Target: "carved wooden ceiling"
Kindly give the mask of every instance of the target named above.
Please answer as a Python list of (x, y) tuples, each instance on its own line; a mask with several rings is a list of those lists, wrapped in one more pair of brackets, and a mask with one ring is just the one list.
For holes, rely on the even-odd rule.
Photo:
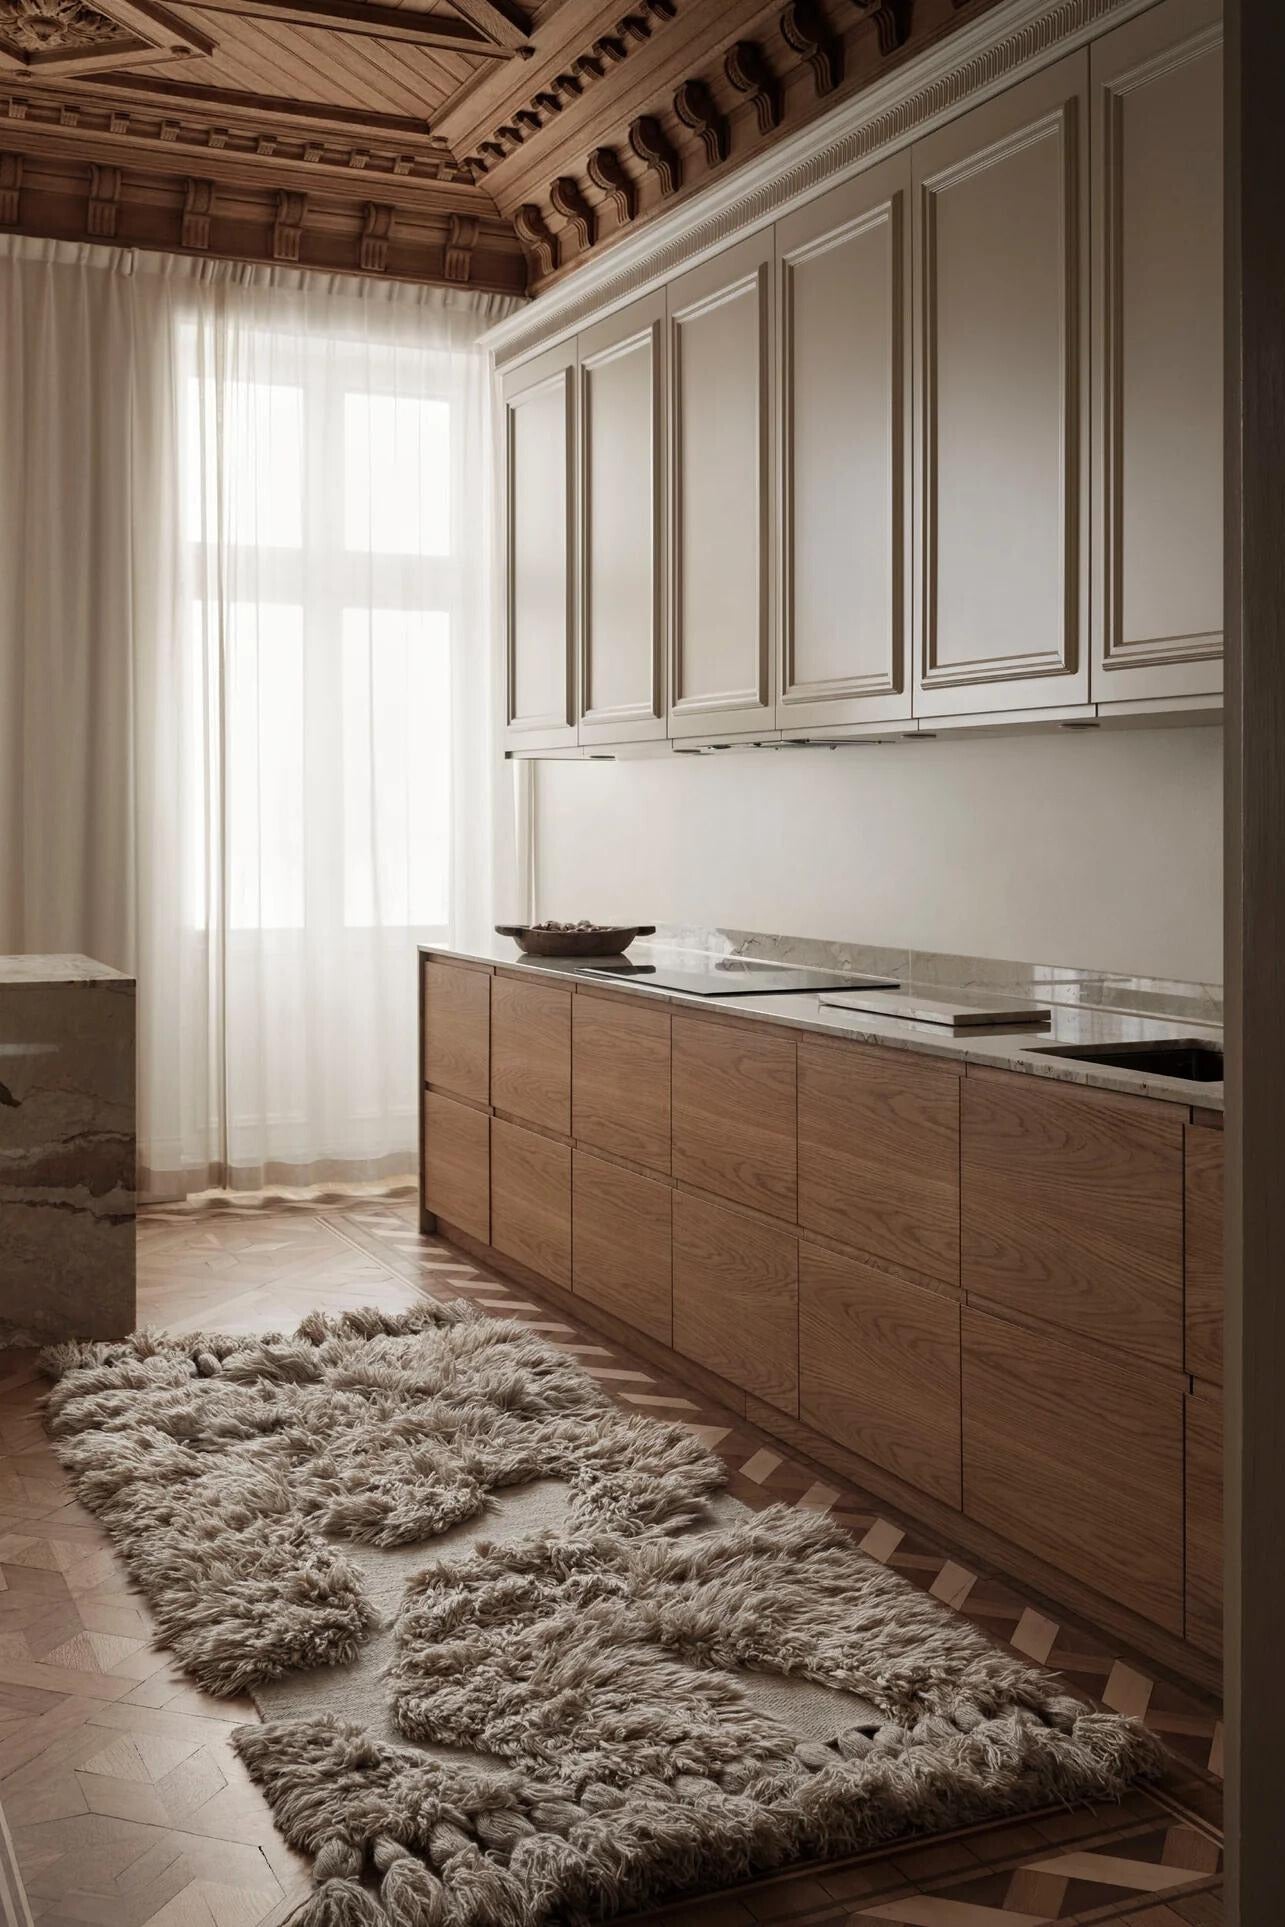
[(51, 236), (82, 236), (516, 292), (544, 287), (633, 227), (862, 87), (993, 0), (464, 0), (0, 0), (0, 225)]

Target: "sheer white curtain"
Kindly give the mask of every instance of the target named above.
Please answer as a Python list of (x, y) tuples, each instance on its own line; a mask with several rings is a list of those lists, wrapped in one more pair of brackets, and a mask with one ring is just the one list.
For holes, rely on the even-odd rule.
[(0, 949), (83, 949), (139, 974), (140, 1136), (146, 1194), (171, 1197), (207, 1187), (365, 1180), (412, 1169), (416, 1126), (414, 943), (431, 934), (466, 939), (488, 923), (496, 769), (489, 742), (488, 380), (475, 337), (509, 304), (465, 295), (11, 239), (0, 241), (0, 578)]

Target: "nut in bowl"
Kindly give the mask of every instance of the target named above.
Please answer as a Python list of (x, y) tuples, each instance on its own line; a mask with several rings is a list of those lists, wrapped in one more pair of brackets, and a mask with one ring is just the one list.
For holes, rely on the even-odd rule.
[(582, 920), (575, 923), (547, 921), (532, 925), (495, 925), (497, 934), (512, 937), (526, 955), (549, 957), (609, 957), (622, 954), (636, 938), (654, 934), (656, 926), (608, 926)]

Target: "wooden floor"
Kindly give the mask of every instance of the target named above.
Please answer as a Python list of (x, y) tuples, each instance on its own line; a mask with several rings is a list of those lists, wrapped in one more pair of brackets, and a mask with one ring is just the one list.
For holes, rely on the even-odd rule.
[[(671, 1927), (743, 1927), (787, 1921), (801, 1927), (919, 1923), (919, 1927), (1032, 1927), (1045, 1922), (1132, 1921), (1143, 1927), (1221, 1927), (1218, 1710), (999, 1576), (979, 1572), (868, 1494), (832, 1480), (700, 1395), (418, 1232), (412, 1200), (350, 1200), (151, 1212), (140, 1227), (140, 1321), (178, 1329), (288, 1329), (314, 1308), (409, 1307), (424, 1295), (467, 1298), (498, 1315), (517, 1316), (580, 1359), (629, 1409), (685, 1420), (727, 1459), (731, 1491), (751, 1506), (785, 1502), (838, 1518), (869, 1551), (1015, 1649), (1060, 1671), (1073, 1691), (1145, 1718), (1176, 1753), (1166, 1786), (1108, 1808), (1059, 1811), (684, 1901), (646, 1915)], [(227, 1742), (235, 1725), (256, 1717), (251, 1704), (211, 1699), (183, 1681), (153, 1641), (148, 1614), (93, 1520), (75, 1504), (42, 1435), (31, 1353), (0, 1352), (0, 1906), (7, 1922), (97, 1923), (105, 1927), (270, 1927), (287, 1919), (311, 1890), (305, 1864), (282, 1844)]]

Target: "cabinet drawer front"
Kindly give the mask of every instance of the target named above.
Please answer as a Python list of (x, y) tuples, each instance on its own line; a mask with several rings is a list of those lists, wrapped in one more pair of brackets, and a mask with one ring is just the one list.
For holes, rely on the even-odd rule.
[(486, 1244), (490, 1242), (490, 1204), (489, 1119), (486, 1113), (429, 1091), (423, 1095), (424, 1152), (423, 1187), (425, 1209)]
[(1218, 1657), (1222, 1650), (1223, 1491), (1223, 1418), (1221, 1398), (1199, 1394), (1186, 1399), (1186, 1637), (1192, 1644)]
[(438, 1089), (485, 1104), (489, 1101), (490, 1065), (490, 972), (426, 960), (423, 969), (423, 1080)]
[(498, 1119), (491, 1119), (492, 1244), (499, 1251), (541, 1275), (569, 1289), (571, 1282), (571, 1153), (568, 1147)]
[(958, 1283), (960, 1240), (959, 1139), (960, 1078), (957, 1071), (921, 1064), (898, 1053), (805, 1039), (798, 1046), (799, 1223), (897, 1265), (947, 1282)]
[(800, 1418), (821, 1433), (956, 1508), (961, 1505), (960, 1402), (960, 1306), (936, 1291), (911, 1285), (803, 1242), (799, 1252), (799, 1360)]
[(798, 1245), (793, 1234), (678, 1191), (673, 1198), (674, 1307), (673, 1349), (793, 1416), (798, 1414)]
[(564, 1135), (570, 1135), (571, 1103), (571, 991), (555, 986), (521, 982), (497, 974), (491, 981), (491, 1103), (498, 1111)]
[(1189, 1126), (1185, 1133), (1185, 1369), (1194, 1376), (1223, 1383), (1223, 1316), (1224, 1139), (1222, 1130)]
[(575, 1293), (668, 1346), (672, 1337), (672, 1192), (669, 1186), (576, 1150), (573, 1167), (573, 1245), (572, 1286)]
[(579, 1141), (668, 1174), (670, 1166), (670, 1012), (578, 993), (573, 1000), (573, 1135)]
[(797, 1210), (797, 1114), (795, 1040), (745, 1025), (729, 1026), (675, 1015), (672, 1021), (673, 1172), (679, 1181), (793, 1221)]
[(1182, 1364), (1183, 1125), (1164, 1105), (1061, 1087), (1022, 1074), (998, 1072), (966, 1077), (963, 1089), (963, 1282), (968, 1292), (1175, 1368)]
[(1180, 1637), (1183, 1630), (1183, 1395), (1179, 1378), (1169, 1382), (1145, 1367), (1078, 1350), (1074, 1344), (1004, 1322), (968, 1306), (962, 1311), (963, 1483), (965, 1514)]

